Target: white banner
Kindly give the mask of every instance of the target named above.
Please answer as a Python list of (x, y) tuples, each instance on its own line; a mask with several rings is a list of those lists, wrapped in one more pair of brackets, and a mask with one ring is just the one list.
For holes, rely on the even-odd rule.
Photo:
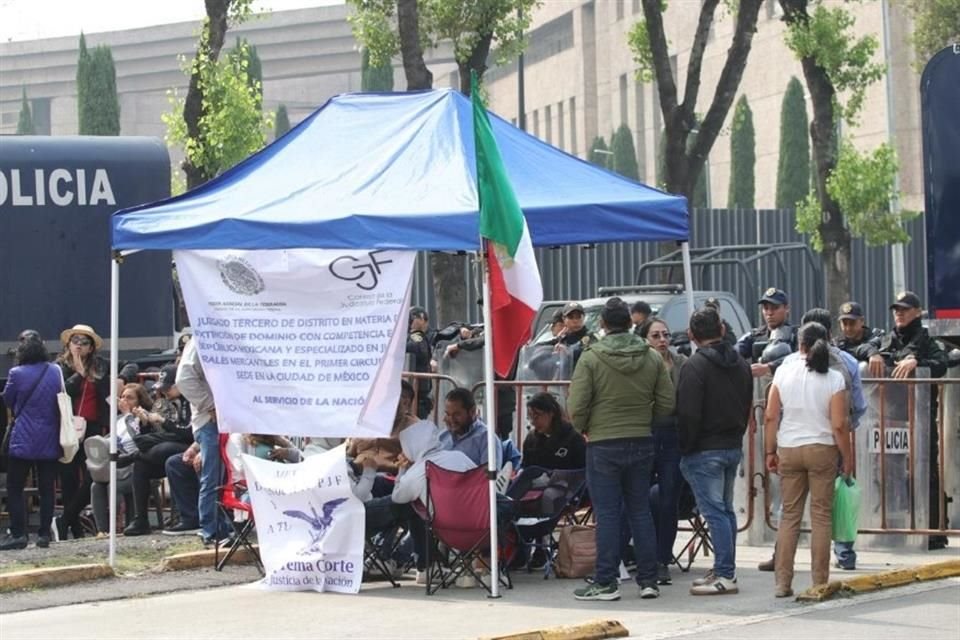
[(260, 552), (266, 575), (259, 584), (267, 589), (289, 591), (307, 590), (358, 593), (362, 581), (365, 526), (365, 511), (363, 503), (353, 495), (346, 466), (345, 449), (343, 445), (322, 454), (310, 457), (301, 463), (288, 465), (265, 460), (244, 454), (242, 458), (255, 519)]
[(389, 435), (397, 403), (405, 349), (409, 292), (415, 256), (414, 252), (300, 249), (261, 251), (178, 251), (174, 254), (182, 290), (205, 373), (215, 398), (219, 430), (228, 432), (325, 437), (376, 437)]

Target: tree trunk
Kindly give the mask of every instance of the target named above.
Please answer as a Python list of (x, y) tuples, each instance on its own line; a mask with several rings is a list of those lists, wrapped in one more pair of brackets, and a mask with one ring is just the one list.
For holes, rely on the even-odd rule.
[(401, 55), (407, 82), (407, 91), (426, 90), (432, 88), (433, 75), (425, 65), (420, 38), (419, 22), (417, 0), (397, 0), (397, 16)]
[[(851, 237), (838, 203), (828, 194), (826, 183), (836, 166), (837, 158), (836, 114), (835, 109), (836, 91), (825, 69), (817, 64), (813, 57), (803, 57), (801, 63), (813, 110), (810, 132), (816, 190), (823, 217), (819, 229), (823, 244), (823, 259), (827, 309), (836, 310), (842, 303), (851, 299), (850, 274), (851, 250)], [(809, 20), (807, 0), (780, 0), (786, 24), (804, 24)]]
[[(206, 58), (213, 62), (217, 61), (223, 45), (228, 26), (227, 17), (231, 0), (205, 0), (207, 18), (204, 27), (206, 39), (202, 36), (196, 53), (195, 60)], [(187, 94), (185, 99), (183, 115), (189, 138), (201, 140), (200, 121), (203, 115), (203, 91), (199, 84), (199, 75), (195, 69), (191, 76)], [(187, 179), (187, 188), (192, 189), (215, 177), (207, 174), (205, 168), (195, 166), (187, 159), (181, 164)]]

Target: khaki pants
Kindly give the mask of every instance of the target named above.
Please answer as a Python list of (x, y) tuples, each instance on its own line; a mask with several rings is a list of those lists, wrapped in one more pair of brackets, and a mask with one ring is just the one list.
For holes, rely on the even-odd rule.
[(776, 581), (778, 586), (791, 588), (794, 574), (794, 561), (807, 494), (810, 493), (812, 581), (814, 586), (828, 583), (832, 532), (832, 506), (839, 451), (835, 445), (813, 444), (789, 448), (778, 448), (783, 513), (778, 533), (775, 563)]

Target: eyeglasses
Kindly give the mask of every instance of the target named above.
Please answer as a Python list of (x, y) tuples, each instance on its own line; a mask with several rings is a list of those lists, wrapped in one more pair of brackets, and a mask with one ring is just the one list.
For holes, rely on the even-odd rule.
[(648, 337), (654, 339), (669, 339), (670, 335), (668, 332), (656, 332), (654, 333), (648, 333)]
[(70, 340), (71, 344), (75, 344), (81, 346), (90, 346), (94, 343), (92, 340), (86, 337), (82, 336), (73, 336)]

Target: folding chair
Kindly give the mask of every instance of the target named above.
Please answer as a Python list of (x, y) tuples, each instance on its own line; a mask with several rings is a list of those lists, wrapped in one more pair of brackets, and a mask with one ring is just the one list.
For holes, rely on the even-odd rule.
[(366, 532), (364, 552), (364, 570), (365, 574), (379, 573), (389, 581), (394, 588), (400, 588), (400, 584), (394, 576), (394, 567), (391, 567), (391, 561), (407, 530), (406, 526), (399, 524), (386, 529)]
[(536, 467), (524, 468), (507, 494), (518, 501), (518, 520), (513, 524), (519, 544), (515, 554), (524, 551), (526, 555), (525, 569), (530, 572), (530, 563), (534, 553), (538, 548), (546, 554), (547, 561), (544, 568), (544, 580), (550, 577), (558, 549), (558, 541), (554, 535), (559, 523), (577, 524), (577, 511), (581, 509), (586, 499), (586, 480), (585, 469), (571, 470), (550, 470)]
[[(689, 526), (690, 537), (678, 553), (674, 555), (673, 562), (679, 567), (682, 572), (688, 572), (700, 552), (706, 557), (713, 551), (712, 543), (707, 525), (700, 514), (696, 504), (695, 497), (691, 488), (685, 479), (681, 477), (680, 484), (680, 495), (678, 513), (678, 520), (686, 520)], [(686, 554), (686, 561), (682, 560)]]
[[(215, 540), (215, 569), (220, 572), (225, 565), (241, 546), (245, 548), (253, 559), (262, 576), (266, 574), (258, 551), (252, 544), (249, 537), (255, 527), (253, 510), (251, 505), (240, 500), (239, 496), (246, 492), (246, 484), (233, 479), (233, 469), (227, 453), (228, 434), (219, 434), (219, 450), (225, 473), (225, 483), (219, 488), (220, 498), (217, 503), (218, 510), (231, 524), (234, 530), (232, 538), (225, 548), (226, 554), (220, 559), (220, 539)], [(236, 521), (235, 516), (238, 511), (244, 516), (241, 522)]]
[[(427, 571), (426, 594), (433, 595), (441, 588), (450, 587), (460, 576), (471, 576), (489, 593), (492, 589), (474, 566), (475, 562), (487, 570), (491, 568), (484, 552), (489, 551), (490, 537), (489, 484), (485, 467), (481, 466), (465, 472), (448, 471), (428, 461), (426, 467), (427, 498), (429, 507), (425, 511), (417, 510), (425, 519), (427, 527), (426, 563)], [(513, 584), (505, 570), (506, 563), (501, 561), (500, 582), (509, 589)], [(446, 553), (441, 556), (435, 546), (438, 541), (445, 546)]]

